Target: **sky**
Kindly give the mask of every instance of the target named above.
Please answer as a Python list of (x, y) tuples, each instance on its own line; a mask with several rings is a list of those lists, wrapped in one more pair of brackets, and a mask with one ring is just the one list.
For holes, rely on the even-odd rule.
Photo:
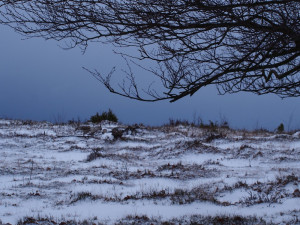
[[(40, 38), (27, 39), (19, 34), (14, 32), (10, 27), (0, 26), (0, 118), (16, 119), (59, 122), (74, 119), (87, 120), (94, 114), (112, 109), (122, 123), (128, 124), (141, 123), (154, 126), (168, 123), (170, 118), (183, 120), (196, 121), (200, 118), (207, 124), (209, 120), (216, 121), (227, 120), (231, 128), (254, 130), (262, 128), (273, 130), (282, 122), (287, 130), (300, 129), (300, 98), (294, 98), (282, 99), (275, 95), (258, 96), (250, 93), (242, 93), (222, 95), (218, 95), (216, 88), (212, 86), (204, 88), (191, 97), (186, 97), (174, 103), (164, 101), (153, 103), (141, 102), (125, 98), (111, 93), (99, 82), (95, 78), (82, 68), (96, 69), (107, 74), (115, 65), (120, 72), (124, 65), (124, 60), (118, 55), (114, 54), (111, 46), (98, 43), (91, 43), (84, 55), (79, 48), (67, 50), (60, 47), (64, 44), (52, 40), (46, 41)], [(151, 81), (152, 77), (142, 71), (137, 71), (136, 76), (141, 80)], [(121, 81), (117, 72), (114, 79)]]

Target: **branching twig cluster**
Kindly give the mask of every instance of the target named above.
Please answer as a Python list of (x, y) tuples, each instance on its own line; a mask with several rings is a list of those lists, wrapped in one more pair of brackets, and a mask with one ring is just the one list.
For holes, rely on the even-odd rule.
[[(162, 1), (150, 0), (103, 0), (99, 1), (21, 0), (1, 0), (0, 5), (0, 23), (11, 26), (18, 32), (31, 37), (43, 37), (47, 39), (64, 40), (70, 40), (69, 47), (82, 46), (84, 51), (91, 41), (109, 42), (121, 47), (137, 47), (140, 54), (131, 58), (126, 57), (129, 69), (125, 74), (130, 84), (124, 82), (115, 88), (111, 81), (111, 75), (115, 72), (115, 68), (106, 76), (94, 70), (92, 74), (112, 92), (120, 95), (139, 100), (148, 101), (155, 101), (167, 99), (174, 101), (193, 94), (203, 87), (213, 84), (217, 85), (220, 94), (244, 91), (260, 94), (275, 93), (282, 97), (300, 96), (300, 0), (294, 0), (201, 0), (166, 0)], [(157, 65), (155, 69), (146, 69), (161, 80), (164, 89), (161, 93), (150, 86), (148, 90), (141, 91), (131, 69), (131, 60), (146, 60), (154, 61)], [(145, 92), (150, 98), (145, 97)]]

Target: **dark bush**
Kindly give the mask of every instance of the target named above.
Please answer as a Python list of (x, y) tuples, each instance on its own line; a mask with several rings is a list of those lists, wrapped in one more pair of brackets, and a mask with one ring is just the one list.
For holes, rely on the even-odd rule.
[(122, 137), (125, 131), (124, 129), (117, 127), (116, 127), (112, 129), (112, 134), (114, 138), (114, 139), (118, 139)]
[(100, 116), (97, 112), (96, 115), (92, 116), (91, 115), (90, 121), (93, 123), (100, 123), (102, 121), (106, 120), (114, 122), (118, 122), (118, 118), (116, 116), (112, 111), (110, 108), (108, 112), (103, 112)]
[(277, 128), (277, 132), (279, 133), (283, 133), (284, 131), (284, 126), (282, 122)]

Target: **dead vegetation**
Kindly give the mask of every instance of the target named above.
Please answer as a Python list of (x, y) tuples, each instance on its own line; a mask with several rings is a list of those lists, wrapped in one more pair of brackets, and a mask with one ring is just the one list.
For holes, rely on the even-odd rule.
[[(168, 125), (161, 127), (130, 126), (105, 122), (96, 125), (89, 123), (79, 125), (86, 128), (76, 129), (77, 125), (52, 125), (48, 123), (23, 123), (15, 121), (5, 121), (1, 124), (0, 158), (0, 218), (4, 218), (4, 222), (13, 220), (14, 216), (10, 212), (17, 210), (26, 212), (25, 205), (29, 207), (30, 215), (19, 214), (24, 217), (18, 224), (113, 224), (274, 224), (273, 220), (296, 225), (300, 215), (300, 211), (296, 203), (300, 197), (300, 165), (300, 140), (297, 135), (291, 134), (284, 138), (275, 133), (258, 133), (233, 130), (227, 127), (215, 126), (202, 127), (180, 124)], [(114, 206), (135, 216), (117, 217), (112, 213)], [(81, 207), (88, 207), (88, 214), (68, 216), (68, 212), (72, 212)], [(44, 216), (47, 210), (53, 210), (64, 218), (37, 217), (42, 213)], [(107, 221), (95, 209), (100, 206), (113, 220)], [(164, 207), (173, 216), (167, 219), (156, 212)], [(116, 127), (122, 131), (122, 136), (117, 138), (111, 133)], [(209, 206), (212, 214), (208, 217), (203, 210)], [(242, 211), (250, 208), (254, 213), (243, 215)], [(83, 130), (89, 131), (98, 130), (97, 132), (83, 134)], [(227, 214), (229, 209), (237, 215)], [(261, 216), (262, 209), (266, 211), (266, 215)], [(43, 207), (35, 207), (32, 202)]]
[[(113, 225), (136, 225), (140, 224), (147, 225), (175, 225), (173, 224), (189, 225), (193, 224), (194, 225), (206, 224), (219, 225), (219, 224), (226, 225), (233, 225), (231, 224), (240, 225), (270, 225), (273, 223), (268, 223), (261, 218), (255, 217), (230, 216), (224, 215), (219, 215), (214, 217), (210, 216), (204, 216), (194, 215), (186, 217), (178, 218), (166, 221), (160, 218), (150, 217), (150, 218), (146, 215), (129, 215), (119, 220)], [(36, 218), (30, 217), (26, 217), (18, 221), (17, 225), (31, 225), (35, 224), (60, 225), (102, 225), (106, 223), (96, 222), (97, 216), (93, 219), (80, 221), (74, 220), (67, 220), (67, 221), (55, 219), (50, 217), (40, 217)], [(295, 220), (294, 224), (300, 221)]]

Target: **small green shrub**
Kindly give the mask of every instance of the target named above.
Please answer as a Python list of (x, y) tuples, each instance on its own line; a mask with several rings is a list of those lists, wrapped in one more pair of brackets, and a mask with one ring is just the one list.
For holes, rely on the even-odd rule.
[(91, 115), (90, 121), (93, 123), (100, 123), (102, 121), (106, 120), (114, 122), (118, 122), (118, 120), (117, 116), (113, 113), (111, 109), (110, 108), (108, 112), (103, 112), (100, 116), (97, 112), (96, 115), (92, 116)]
[(277, 128), (277, 132), (280, 133), (284, 132), (284, 126), (282, 122)]

